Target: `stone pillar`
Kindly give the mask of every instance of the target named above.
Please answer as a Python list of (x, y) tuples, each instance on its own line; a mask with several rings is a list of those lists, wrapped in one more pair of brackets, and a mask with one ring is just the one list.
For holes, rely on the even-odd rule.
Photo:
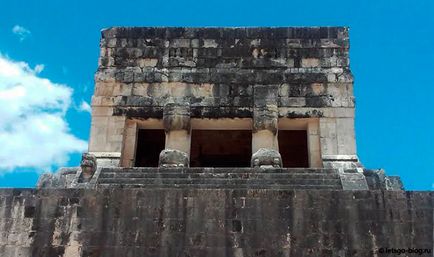
[[(278, 123), (277, 86), (269, 85), (256, 85), (254, 88), (254, 98), (253, 121), (252, 148), (252, 166), (263, 166), (261, 165), (281, 166), (281, 160), (280, 155), (278, 152), (279, 150), (277, 134), (278, 136)], [(259, 157), (266, 154), (269, 157)], [(279, 161), (276, 160), (276, 156), (278, 156)]]
[(278, 131), (278, 109), (276, 105), (265, 105), (267, 106), (254, 107), (253, 116), (253, 124), (252, 147), (253, 154), (261, 148), (265, 148), (274, 150), (279, 151), (277, 135)]
[(318, 120), (309, 120), (307, 126), (307, 134), (309, 162), (309, 167), (314, 168), (319, 168), (323, 167), (322, 164), (320, 144), (319, 128), (319, 124)]
[(135, 157), (137, 145), (138, 135), (138, 130), (139, 130), (137, 122), (133, 120), (129, 119), (126, 122), (124, 141), (122, 153), (121, 167), (134, 167), (135, 161)]
[(103, 115), (101, 116), (93, 115), (92, 119), (91, 128), (91, 134), (89, 142), (89, 153), (94, 155), (97, 160), (97, 165), (100, 167), (115, 167), (120, 166), (120, 162), (125, 130), (126, 117), (122, 116), (113, 116)]
[(333, 168), (354, 169), (362, 167), (358, 159), (356, 152), (354, 129), (354, 118), (352, 117), (347, 118), (341, 117), (335, 118), (319, 118), (319, 127), (321, 147), (321, 153), (323, 165), (326, 168)]
[(163, 115), (163, 123), (166, 135), (166, 139), (165, 148), (160, 155), (160, 161), (159, 166), (168, 167), (182, 167), (189, 166), (189, 162), (191, 138), (190, 108), (189, 104), (168, 103), (164, 106)]

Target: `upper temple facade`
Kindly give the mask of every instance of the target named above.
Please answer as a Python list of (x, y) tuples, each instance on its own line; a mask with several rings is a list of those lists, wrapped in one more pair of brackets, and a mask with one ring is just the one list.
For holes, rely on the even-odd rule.
[(39, 187), (74, 187), (129, 186), (148, 187), (261, 188), (288, 188), (357, 190), (376, 189), (399, 190), (403, 187), (398, 177), (387, 177), (382, 170), (376, 171), (365, 169), (357, 157), (354, 127), (354, 113), (353, 78), (349, 65), (349, 30), (343, 27), (226, 28), (184, 28), (146, 27), (128, 28), (121, 27), (102, 30), (101, 49), (98, 69), (95, 76), (95, 91), (92, 100), (92, 120), (88, 153), (84, 153), (80, 168), (63, 168), (55, 175), (43, 175), (38, 183)]
[[(100, 166), (151, 167), (161, 165), (203, 167), (249, 167), (255, 165), (252, 156), (262, 148), (280, 153), (282, 162), (276, 160), (275, 167), (338, 167), (351, 168), (358, 167), (354, 130), (354, 111), (353, 78), (349, 66), (349, 42), (348, 27), (328, 27), (296, 28), (290, 27), (268, 28), (165, 28), (153, 27), (123, 28), (108, 28), (102, 31), (101, 50), (98, 70), (95, 77), (95, 91), (92, 101), (92, 120), (89, 152), (95, 155)], [(164, 160), (164, 149), (184, 155), (185, 161)]]

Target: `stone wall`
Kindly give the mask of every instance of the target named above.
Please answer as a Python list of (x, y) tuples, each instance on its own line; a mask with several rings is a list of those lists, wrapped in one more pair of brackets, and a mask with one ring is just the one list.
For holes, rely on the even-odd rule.
[[(274, 101), (280, 107), (294, 107), (298, 109), (291, 112), (281, 108), (280, 117), (306, 117), (333, 116), (333, 110), (319, 110), (315, 108), (334, 107), (346, 108), (354, 107), (352, 85), (352, 76), (349, 68), (348, 43), (348, 29), (344, 28), (327, 27), (327, 28), (113, 28), (102, 31), (100, 60), (96, 80), (95, 96), (93, 100), (94, 106), (112, 106), (111, 114), (150, 118), (161, 118), (164, 106), (170, 97), (175, 102), (190, 103), (193, 108), (192, 117), (252, 117), (251, 109), (255, 101), (255, 96), (268, 95), (268, 99), (256, 99)], [(97, 113), (99, 108), (94, 108)]]
[[(141, 256), (296, 256), (358, 256), (362, 257), (377, 256), (397, 256), (397, 254), (379, 254), (379, 248), (420, 249), (433, 249), (433, 192), (373, 191), (280, 190), (177, 190), (113, 189), (88, 190), (82, 189), (58, 190), (0, 189), (0, 256), (10, 257), (21, 256), (70, 256), (96, 257)], [(410, 254), (406, 256), (432, 256), (432, 254)]]
[[(348, 27), (274, 28), (164, 28), (144, 27), (128, 28), (119, 27), (102, 30), (99, 66), (95, 78), (95, 92), (92, 101), (92, 123), (89, 150), (97, 156), (99, 163), (105, 166), (130, 164), (134, 162), (134, 133), (131, 129), (135, 120), (163, 119), (166, 112), (175, 115), (182, 113), (188, 126), (190, 119), (252, 119), (252, 154), (260, 148), (278, 149), (276, 134), (281, 120), (312, 119), (316, 127), (308, 129), (318, 132), (308, 140), (314, 143), (310, 148), (314, 150), (309, 154), (316, 157), (310, 162), (316, 167), (327, 166), (331, 162), (357, 162), (354, 128), (354, 111), (353, 80), (349, 65), (349, 42)], [(163, 123), (167, 133), (167, 146), (189, 154), (190, 131), (180, 129), (178, 125)], [(186, 142), (185, 145), (171, 144), (174, 142)], [(174, 111), (167, 112), (174, 106)]]

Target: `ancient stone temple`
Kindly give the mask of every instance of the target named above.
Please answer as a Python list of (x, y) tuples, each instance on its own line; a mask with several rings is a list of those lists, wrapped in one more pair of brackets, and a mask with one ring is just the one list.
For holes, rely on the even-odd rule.
[(80, 167), (63, 168), (54, 174), (43, 174), (38, 183), (38, 189), (0, 189), (0, 256), (178, 256), (182, 257), (219, 256), (249, 257), (254, 256), (395, 256), (399, 254), (432, 256), (434, 192), (406, 192), (399, 177), (386, 176), (383, 170), (366, 169), (357, 156), (354, 128), (354, 112), (353, 78), (349, 64), (349, 30), (343, 27), (279, 28), (111, 28), (102, 31), (100, 59), (95, 78), (95, 91), (92, 100), (92, 120), (88, 154), (84, 152)]
[[(101, 55), (96, 80), (95, 94), (92, 103), (93, 109), (92, 128), (89, 152), (95, 155), (102, 166), (141, 167), (169, 166), (174, 167), (244, 167), (268, 165), (283, 167), (315, 168), (330, 167), (354, 168), (359, 167), (355, 149), (353, 81), (349, 68), (348, 47), (348, 31), (344, 28), (295, 29), (289, 28), (263, 29), (158, 29), (140, 28), (130, 29), (116, 28), (104, 31), (101, 43)], [(254, 153), (281, 156), (276, 163), (254, 163)]]

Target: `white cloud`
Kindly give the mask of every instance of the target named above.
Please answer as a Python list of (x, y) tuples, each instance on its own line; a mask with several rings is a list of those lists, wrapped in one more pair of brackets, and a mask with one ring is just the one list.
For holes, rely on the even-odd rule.
[(54, 165), (64, 165), (68, 160), (68, 154), (86, 151), (87, 143), (71, 134), (65, 118), (65, 114), (71, 103), (72, 89), (64, 85), (54, 83), (47, 79), (38, 77), (38, 72), (43, 70), (44, 65), (38, 65), (32, 70), (27, 63), (13, 61), (0, 54), (0, 162), (0, 170), (12, 170), (19, 167), (48, 168)]
[(78, 110), (82, 112), (86, 112), (91, 113), (91, 108), (90, 104), (83, 100), (78, 108)]
[(19, 25), (15, 25), (12, 29), (12, 32), (19, 37), (20, 41), (22, 41), (30, 35), (32, 33), (29, 30)]
[(34, 72), (38, 74), (42, 72), (44, 70), (45, 66), (42, 64), (37, 64), (34, 69)]

